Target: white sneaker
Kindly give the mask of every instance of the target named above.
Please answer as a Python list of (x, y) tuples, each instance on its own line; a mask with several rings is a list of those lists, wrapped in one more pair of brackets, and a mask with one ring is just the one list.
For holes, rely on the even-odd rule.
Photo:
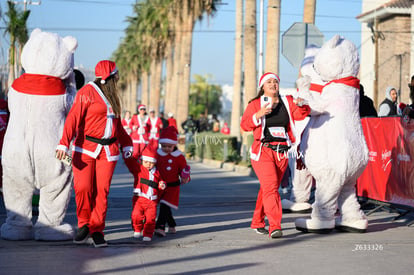
[(175, 227), (169, 227), (168, 229), (168, 233), (171, 234), (176, 234), (176, 230)]
[(141, 238), (142, 236), (142, 232), (134, 232), (133, 237), (136, 238)]
[(143, 241), (146, 242), (150, 242), (152, 239), (151, 238), (146, 236), (147, 237), (143, 237)]

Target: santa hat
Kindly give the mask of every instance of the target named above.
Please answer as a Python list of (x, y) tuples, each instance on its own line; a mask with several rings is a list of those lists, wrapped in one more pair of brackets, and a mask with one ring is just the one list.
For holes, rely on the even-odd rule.
[(168, 117), (173, 117), (173, 113), (171, 112), (169, 112), (168, 115)]
[(161, 130), (160, 136), (159, 143), (176, 144), (178, 143), (178, 138), (177, 140), (178, 133), (176, 128), (172, 126), (169, 126)]
[(101, 60), (103, 61), (99, 61), (95, 68), (95, 75), (97, 78), (101, 78), (101, 84), (105, 84), (107, 78), (117, 73), (118, 72), (115, 62), (107, 60)]
[(146, 110), (146, 106), (144, 104), (140, 104), (138, 107), (138, 111), (140, 111), (142, 109)]
[(157, 162), (156, 155), (156, 150), (150, 146), (146, 146), (142, 154), (141, 159), (145, 161), (153, 162), (153, 163)]
[(259, 82), (259, 87), (258, 85), (259, 89), (260, 89), (267, 80), (272, 79), (276, 79), (280, 84), (280, 79), (278, 75), (273, 73), (268, 72), (268, 73), (263, 74), (260, 79)]

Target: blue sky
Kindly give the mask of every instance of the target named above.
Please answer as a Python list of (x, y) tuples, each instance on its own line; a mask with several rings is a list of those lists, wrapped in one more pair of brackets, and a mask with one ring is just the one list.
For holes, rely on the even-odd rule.
[[(27, 5), (31, 12), (28, 24), (29, 30), (38, 27), (46, 31), (55, 32), (63, 36), (70, 35), (77, 38), (79, 45), (75, 55), (75, 62), (77, 66), (82, 66), (93, 69), (98, 60), (110, 58), (124, 34), (123, 30), (127, 27), (126, 18), (132, 15), (132, 5), (136, 0), (43, 0), (39, 6)], [(232, 85), (233, 77), (235, 17), (235, 0), (221, 0), (226, 5), (220, 5), (215, 16), (209, 19), (205, 16), (202, 22), (197, 22), (194, 30), (192, 60), (192, 74), (210, 75), (210, 82), (222, 85)], [(327, 40), (337, 33), (353, 41), (358, 47), (363, 43), (369, 43), (370, 41), (361, 41), (361, 25), (355, 17), (361, 13), (361, 0), (317, 0), (315, 24)], [(292, 24), (303, 20), (303, 8), (304, 0), (281, 0), (281, 34), (287, 30)], [(285, 57), (281, 56), (279, 73), (281, 78), (281, 87), (289, 88), (293, 87), (299, 71), (289, 63)], [(7, 63), (7, 55), (8, 41), (4, 36), (2, 31), (1, 42), (0, 64)], [(6, 1), (0, 1), (3, 15), (6, 11)], [(5, 26), (3, 21), (0, 26)], [(263, 3), (267, 6), (267, 0)], [(266, 31), (266, 24), (263, 29)]]

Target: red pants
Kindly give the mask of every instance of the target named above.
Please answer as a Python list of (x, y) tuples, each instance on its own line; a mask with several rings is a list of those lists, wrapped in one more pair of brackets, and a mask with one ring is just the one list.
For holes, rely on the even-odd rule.
[(99, 232), (103, 233), (105, 226), (105, 222), (107, 210), (107, 198), (113, 173), (117, 162), (116, 161), (108, 162), (105, 154), (105, 150), (102, 150), (99, 156), (95, 159), (85, 154), (74, 152), (73, 157), (73, 164), (74, 184), (75, 196), (77, 208), (78, 229), (87, 224), (91, 234), (95, 232)]
[(267, 217), (269, 224), (269, 234), (274, 230), (281, 229), (282, 209), (280, 196), (278, 190), (288, 165), (288, 158), (284, 154), (278, 153), (266, 147), (263, 147), (259, 161), (251, 160), (252, 166), (260, 182), (260, 187), (256, 203), (256, 207), (252, 218), (251, 228), (256, 228), (265, 227), (265, 216)]
[(132, 225), (134, 232), (139, 232), (143, 231), (143, 236), (152, 238), (155, 229), (155, 225), (157, 210), (157, 201), (153, 201), (148, 199), (144, 197), (134, 196), (133, 199), (133, 208), (131, 217)]

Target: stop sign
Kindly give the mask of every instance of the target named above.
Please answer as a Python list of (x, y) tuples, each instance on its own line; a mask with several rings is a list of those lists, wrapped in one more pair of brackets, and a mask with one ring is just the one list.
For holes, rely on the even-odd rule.
[(304, 56), (306, 46), (313, 44), (317, 46), (322, 46), (324, 40), (324, 36), (318, 29), (315, 25), (301, 22), (297, 22), (292, 25), (282, 36), (282, 53), (285, 57), (294, 67), (299, 68)]

